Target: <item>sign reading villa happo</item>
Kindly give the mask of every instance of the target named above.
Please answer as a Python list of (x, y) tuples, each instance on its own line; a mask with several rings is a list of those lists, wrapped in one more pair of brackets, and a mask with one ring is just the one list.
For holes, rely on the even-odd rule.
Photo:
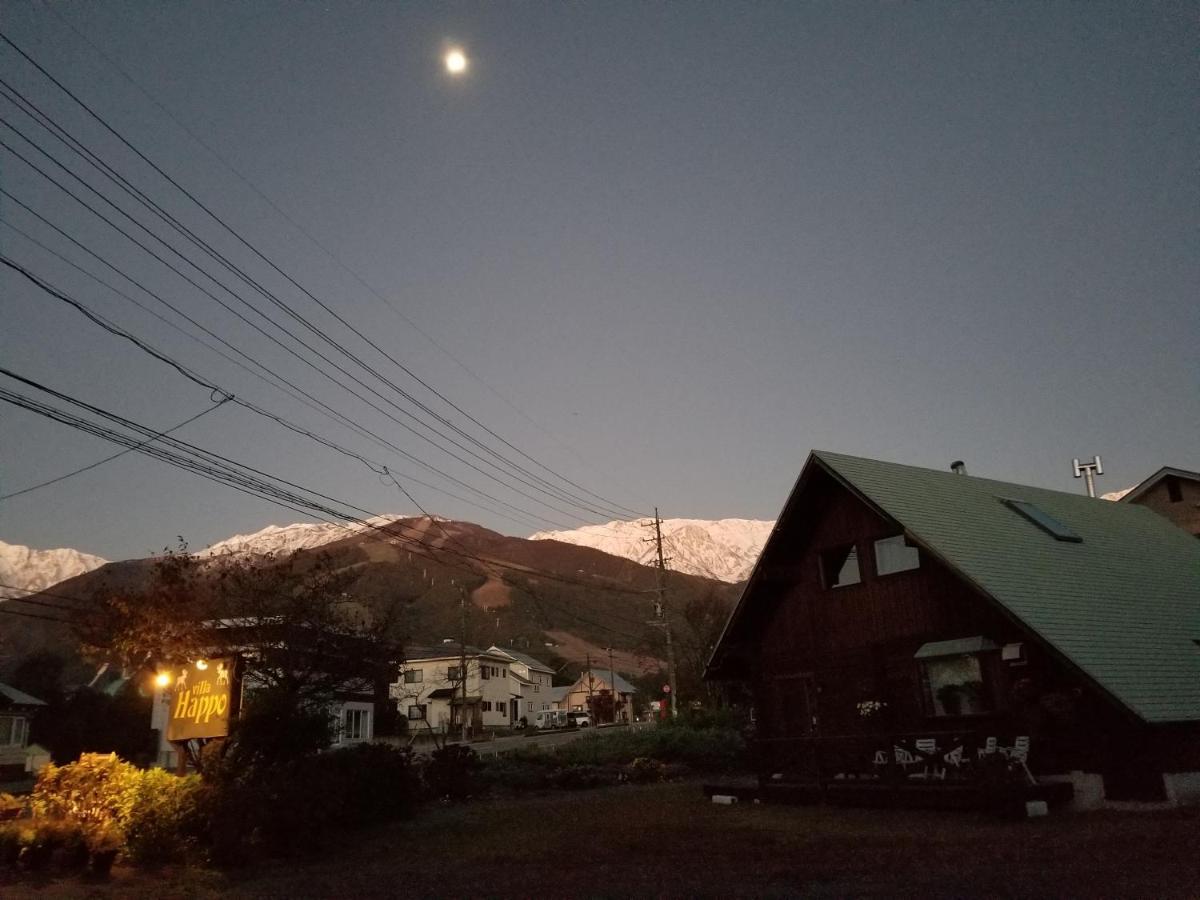
[(170, 708), (166, 736), (168, 741), (184, 741), (192, 739), (228, 736), (230, 720), (235, 713), (235, 659), (229, 658), (200, 660), (174, 668)]

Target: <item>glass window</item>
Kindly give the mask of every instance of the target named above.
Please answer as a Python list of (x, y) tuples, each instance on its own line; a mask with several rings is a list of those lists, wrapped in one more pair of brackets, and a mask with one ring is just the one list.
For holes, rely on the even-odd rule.
[(419, 669), (409, 669), (404, 672), (404, 682), (410, 684), (423, 682), (423, 671)]
[(26, 720), (22, 717), (0, 716), (0, 746), (14, 746), (19, 747), (24, 746), (25, 728)]
[(450, 666), (447, 670), (447, 678), (450, 680), (458, 680), (462, 678), (462, 670), (460, 666)]
[(1083, 538), (1067, 526), (1034, 504), (1023, 500), (1002, 498), (1002, 502), (1007, 506), (1059, 541), (1070, 542), (1082, 542)]
[(903, 535), (897, 535), (876, 541), (874, 545), (875, 551), (876, 574), (880, 576), (917, 569), (919, 565), (919, 550), (908, 545)]
[(342, 736), (343, 740), (362, 740), (368, 737), (369, 711), (361, 709), (345, 709), (343, 716), (343, 727)]
[(408, 706), (408, 720), (424, 720), (427, 716), (426, 712), (427, 708), (427, 704), (416, 704)]
[(851, 544), (826, 551), (821, 555), (822, 572), (825, 586), (831, 588), (856, 584), (861, 581), (856, 545)]
[(972, 654), (934, 658), (922, 661), (923, 679), (925, 686), (927, 708), (933, 716), (975, 715), (991, 711), (992, 706), (984, 685), (979, 657)]

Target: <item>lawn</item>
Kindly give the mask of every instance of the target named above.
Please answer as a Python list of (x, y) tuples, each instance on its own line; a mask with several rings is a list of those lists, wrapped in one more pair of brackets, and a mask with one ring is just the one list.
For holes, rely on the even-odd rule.
[(1194, 810), (1142, 813), (1063, 815), (1028, 822), (1002, 821), (982, 814), (710, 804), (694, 783), (622, 787), (518, 797), (427, 809), (410, 821), (357, 835), (313, 862), (274, 862), (238, 873), (180, 869), (148, 874), (119, 868), (110, 883), (96, 884), (69, 878), (40, 883), (0, 881), (0, 894), (6, 897), (377, 897), (744, 896), (767, 897), (1200, 897), (1200, 813)]

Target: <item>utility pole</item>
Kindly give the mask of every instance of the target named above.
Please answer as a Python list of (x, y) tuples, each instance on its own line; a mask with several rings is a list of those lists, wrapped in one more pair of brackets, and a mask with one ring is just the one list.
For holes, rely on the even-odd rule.
[(615, 679), (614, 656), (613, 648), (609, 647), (607, 650), (610, 662), (610, 690), (612, 701), (612, 723), (616, 725), (617, 719), (617, 700), (618, 694)]
[(662, 542), (661, 520), (656, 506), (654, 523), (655, 537), (647, 540), (655, 542), (657, 553), (657, 586), (656, 621), (650, 624), (662, 628), (665, 634), (668, 668), (668, 683), (670, 690), (669, 702), (671, 717), (677, 717), (677, 702), (676, 665), (666, 597), (666, 568)]
[(465, 745), (468, 740), (467, 711), (467, 673), (466, 650), (467, 621), (466, 600), (466, 586), (460, 586), (460, 605), (461, 617), (460, 650), (461, 704), (461, 728), (462, 740)]
[(593, 695), (594, 687), (594, 679), (590, 659), (590, 652), (586, 655), (587, 671), (588, 711), (589, 716), (595, 716), (595, 708)]

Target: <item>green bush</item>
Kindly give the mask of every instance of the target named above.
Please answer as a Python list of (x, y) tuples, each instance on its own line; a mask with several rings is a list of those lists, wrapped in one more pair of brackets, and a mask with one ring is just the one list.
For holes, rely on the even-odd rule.
[(478, 792), (480, 785), (478, 779), (479, 759), (474, 750), (467, 746), (458, 744), (450, 744), (434, 750), (423, 769), (423, 778), (428, 789), (436, 798), (463, 799)]
[(561, 747), (555, 756), (565, 765), (589, 765), (628, 764), (639, 758), (652, 759), (660, 762), (682, 764), (699, 771), (731, 771), (745, 766), (746, 743), (737, 732), (725, 729), (698, 729), (683, 725), (674, 724), (644, 729), (594, 734)]
[(85, 754), (79, 761), (63, 766), (48, 765), (40, 775), (32, 797), (37, 827), (77, 828), (93, 853), (121, 849), (138, 862), (162, 862), (181, 858), (186, 848), (185, 820), (199, 785), (198, 777), (179, 778), (161, 770), (143, 770), (120, 760), (114, 755)]

